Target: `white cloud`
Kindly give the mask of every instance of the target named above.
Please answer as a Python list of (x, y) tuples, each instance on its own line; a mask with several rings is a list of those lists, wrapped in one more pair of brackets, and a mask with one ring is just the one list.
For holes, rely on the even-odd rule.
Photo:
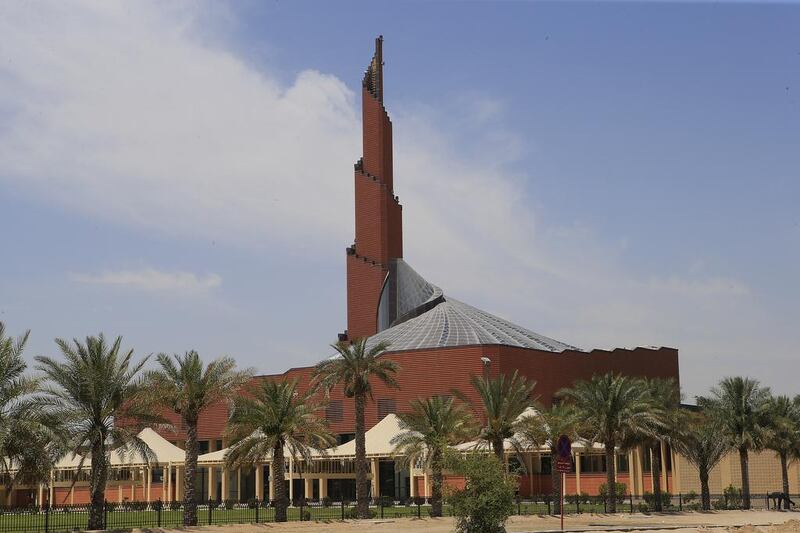
[(202, 276), (188, 272), (165, 272), (150, 268), (138, 270), (108, 271), (98, 274), (75, 274), (71, 276), (73, 280), (82, 283), (120, 286), (151, 291), (176, 291), (199, 292), (210, 290), (220, 286), (223, 279), (218, 275), (213, 273)]
[[(102, 219), (184, 238), (216, 240), (250, 248), (277, 244), (291, 253), (318, 257), (340, 252), (352, 239), (352, 165), (360, 152), (360, 112), (354, 94), (336, 77), (309, 69), (286, 86), (271, 72), (254, 68), (222, 45), (209, 45), (194, 22), (203, 16), (201, 3), (87, 2), (68, 3), (0, 2), (0, 180), (65, 207)], [(526, 175), (509, 173), (505, 163), (518, 157), (530, 144), (502, 127), (502, 102), (476, 96), (472, 103), (461, 101), (461, 123), (481, 149), (467, 154), (454, 152), (452, 138), (438, 127), (435, 110), (393, 109), (397, 193), (404, 205), (406, 258), (424, 275), (451, 293), (541, 332), (583, 347), (660, 344), (681, 347), (684, 359), (703, 371), (683, 373), (694, 389), (716, 378), (719, 369), (705, 364), (721, 353), (733, 360), (745, 360), (762, 347), (754, 329), (767, 336), (774, 329), (762, 303), (745, 282), (696, 268), (660, 278), (639, 277), (626, 266), (625, 253), (636, 253), (583, 227), (551, 228), (537, 220), (526, 195)], [(218, 276), (143, 270), (76, 276), (78, 281), (153, 289), (208, 290), (221, 284)], [(791, 339), (777, 336), (772, 340), (775, 350), (788, 349)], [(360, 63), (368, 61), (368, 43)]]

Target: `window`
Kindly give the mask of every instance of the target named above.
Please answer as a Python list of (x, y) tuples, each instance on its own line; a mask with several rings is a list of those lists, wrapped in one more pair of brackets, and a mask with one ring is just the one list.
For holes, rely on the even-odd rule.
[(396, 404), (395, 399), (379, 399), (377, 403), (377, 411), (378, 419), (381, 420), (387, 416), (387, 415), (396, 413)]
[(338, 445), (344, 444), (351, 441), (355, 439), (355, 434), (353, 433), (345, 433), (337, 435), (337, 445)]
[(629, 463), (627, 454), (617, 454), (617, 472), (629, 472)]
[(342, 400), (331, 400), (326, 407), (326, 419), (330, 422), (341, 422), (343, 419), (343, 407)]
[(522, 475), (526, 473), (526, 468), (522, 462), (516, 457), (509, 457), (508, 462), (509, 467), (509, 471), (517, 475)]
[(606, 460), (605, 455), (598, 455), (580, 455), (580, 461), (581, 473), (597, 473), (606, 472)]
[(200, 455), (205, 454), (209, 452), (209, 442), (208, 440), (204, 440), (202, 441), (198, 441), (198, 452)]
[(221, 440), (216, 440), (215, 443), (215, 450), (222, 450), (223, 448), (223, 441)]
[(552, 474), (552, 464), (550, 456), (541, 456), (541, 474)]
[(163, 481), (163, 477), (164, 471), (163, 467), (154, 467), (152, 470), (152, 482), (155, 483), (162, 483)]

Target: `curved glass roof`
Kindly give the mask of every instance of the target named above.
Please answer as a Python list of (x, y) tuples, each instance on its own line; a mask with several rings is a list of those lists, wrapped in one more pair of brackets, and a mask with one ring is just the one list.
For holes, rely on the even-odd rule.
[[(538, 334), (496, 316), (444, 295), (440, 289), (426, 281), (402, 261), (398, 260), (397, 275), (389, 277), (384, 291), (391, 289), (397, 293), (398, 313), (390, 328), (387, 319), (379, 320), (384, 328), (368, 340), (369, 345), (382, 341), (390, 343), (390, 351), (399, 351), (426, 348), (449, 347), (471, 345), (495, 344), (558, 352), (578, 349), (572, 346)], [(416, 302), (417, 308), (410, 308), (410, 302)]]

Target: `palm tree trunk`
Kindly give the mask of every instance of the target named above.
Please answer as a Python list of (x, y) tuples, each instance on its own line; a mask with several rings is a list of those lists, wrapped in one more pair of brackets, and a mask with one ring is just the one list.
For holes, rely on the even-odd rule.
[(555, 446), (551, 446), (550, 452), (551, 456), (551, 474), (553, 506), (554, 514), (560, 514), (562, 484), (561, 475), (557, 470), (556, 465), (557, 451)]
[(709, 469), (704, 466), (699, 469), (699, 475), (701, 487), (701, 505), (703, 510), (708, 511), (711, 509), (710, 495), (709, 478)]
[(610, 513), (615, 513), (617, 500), (616, 495), (616, 474), (614, 466), (615, 442), (612, 440), (605, 442), (605, 452), (607, 476), (608, 498), (607, 511)]
[(185, 463), (184, 488), (184, 516), (183, 522), (184, 526), (197, 526), (197, 504), (195, 492), (195, 481), (197, 466), (198, 451), (197, 434), (197, 420), (186, 420), (187, 432)]
[(273, 449), (273, 479), (271, 480), (273, 484), (273, 490), (276, 500), (274, 504), (276, 509), (275, 514), (275, 522), (287, 522), (287, 514), (288, 500), (286, 492), (286, 487), (284, 471), (283, 441), (279, 440)]
[(495, 455), (502, 465), (504, 465), (504, 442), (502, 438), (498, 437), (492, 440), (492, 448)]
[(784, 496), (783, 500), (785, 509), (790, 511), (789, 490), (789, 486), (788, 465), (787, 456), (786, 452), (781, 451), (780, 456), (782, 479), (782, 487)]
[(662, 512), (663, 508), (661, 496), (661, 443), (656, 441), (650, 448), (651, 458), (651, 472), (653, 483), (654, 505), (654, 511), (658, 512)]
[(742, 509), (750, 509), (751, 505), (750, 494), (749, 471), (749, 463), (748, 450), (744, 447), (740, 447), (739, 450), (742, 485)]
[(105, 459), (105, 436), (104, 433), (92, 447), (91, 480), (91, 504), (89, 514), (87, 529), (92, 530), (101, 530), (105, 528), (104, 519), (105, 491), (107, 479), (107, 467)]
[(431, 462), (432, 478), (432, 484), (431, 517), (442, 517), (443, 478), (442, 465), (441, 450), (436, 450), (433, 454)]
[(366, 398), (364, 394), (356, 394), (355, 399), (355, 445), (356, 489), (357, 511), (359, 518), (369, 518), (369, 481), (367, 478), (367, 464), (365, 442), (365, 408)]

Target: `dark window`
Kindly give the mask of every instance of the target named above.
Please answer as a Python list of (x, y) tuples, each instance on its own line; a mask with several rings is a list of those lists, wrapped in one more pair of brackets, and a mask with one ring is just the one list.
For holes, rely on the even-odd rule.
[(343, 419), (343, 407), (342, 400), (331, 400), (328, 404), (326, 408), (326, 419), (330, 422), (341, 422)]
[(377, 403), (377, 409), (378, 419), (381, 420), (388, 415), (396, 413), (396, 404), (395, 399), (379, 399)]
[(627, 454), (617, 454), (617, 472), (629, 472), (629, 463)]
[(355, 434), (353, 433), (345, 433), (337, 435), (337, 445), (338, 445), (344, 444), (351, 441), (355, 439)]
[(552, 465), (550, 456), (541, 456), (541, 474), (552, 474)]
[(152, 470), (152, 482), (155, 483), (162, 483), (163, 481), (163, 477), (164, 471), (163, 467), (154, 467)]
[(582, 473), (597, 473), (606, 472), (606, 460), (605, 455), (580, 455), (580, 465)]
[(216, 450), (222, 450), (223, 448), (222, 440), (216, 440), (215, 442), (215, 446)]
[(521, 475), (525, 473), (526, 469), (523, 463), (516, 457), (509, 457), (508, 461), (509, 467), (509, 471), (517, 475)]
[(205, 440), (201, 441), (198, 441), (198, 452), (200, 455), (205, 454), (209, 452), (209, 441)]
[(642, 468), (644, 472), (652, 472), (652, 467), (650, 451), (649, 449), (645, 448), (642, 453), (643, 459), (642, 464)]

